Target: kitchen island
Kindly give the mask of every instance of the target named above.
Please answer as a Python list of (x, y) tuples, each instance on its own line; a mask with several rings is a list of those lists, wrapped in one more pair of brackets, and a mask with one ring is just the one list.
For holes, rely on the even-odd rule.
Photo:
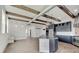
[(46, 37), (40, 37), (39, 40), (39, 52), (45, 52), (43, 53), (47, 52), (46, 53), (56, 52), (56, 51), (58, 48), (58, 38), (56, 37), (50, 37), (52, 38)]

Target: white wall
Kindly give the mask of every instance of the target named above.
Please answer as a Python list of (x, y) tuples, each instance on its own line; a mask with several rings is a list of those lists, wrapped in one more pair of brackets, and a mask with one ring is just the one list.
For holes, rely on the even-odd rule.
[(27, 37), (26, 28), (26, 23), (24, 22), (13, 20), (9, 20), (9, 35), (14, 37), (18, 40), (19, 39), (25, 39)]
[(0, 8), (0, 33), (6, 33), (6, 22), (7, 24), (6, 20), (7, 22), (6, 17), (7, 17), (5, 12), (6, 10), (5, 11), (5, 6), (1, 5)]
[(3, 53), (8, 44), (8, 35), (6, 34), (0, 34), (0, 54), (2, 51)]
[(31, 32), (31, 37), (39, 37), (43, 35), (45, 36), (46, 34), (46, 30), (42, 30), (47, 28), (44, 26), (39, 26), (33, 25), (29, 25), (28, 28), (28, 35), (30, 38), (30, 30)]
[(42, 26), (38, 25), (33, 25), (35, 24), (30, 25), (26, 25), (26, 22), (19, 21), (13, 20), (9, 20), (9, 35), (15, 37), (17, 39), (15, 40), (23, 39), (27, 39), (25, 38), (30, 37), (30, 30), (31, 32), (31, 37), (39, 37), (46, 34), (46, 30), (42, 30), (46, 28), (45, 27), (41, 25)]
[(5, 10), (5, 6), (0, 5), (0, 52), (4, 52), (5, 49), (8, 43), (8, 34), (5, 33), (7, 33), (6, 30), (6, 17)]
[(2, 16), (2, 10), (0, 5), (0, 34), (1, 32), (1, 28)]

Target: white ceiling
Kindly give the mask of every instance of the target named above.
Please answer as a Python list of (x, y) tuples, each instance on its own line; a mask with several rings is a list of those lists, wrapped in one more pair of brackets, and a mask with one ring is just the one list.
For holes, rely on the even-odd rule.
[[(71, 21), (71, 20), (74, 20), (64, 12), (62, 10), (57, 7), (54, 8), (47, 12), (47, 13), (44, 13), (51, 16), (58, 18), (61, 20), (61, 22), (65, 22), (65, 21)], [(6, 10), (15, 13), (27, 16), (34, 18), (37, 15), (27, 11), (25, 11), (21, 9), (19, 9), (15, 7), (9, 6), (7, 4), (6, 9)], [(50, 7), (48, 5), (24, 5), (28, 7), (33, 9), (42, 12), (45, 8)], [(79, 5), (66, 5), (67, 8), (68, 8), (74, 15), (77, 15), (79, 13)], [(41, 16), (38, 19), (45, 20), (45, 21), (54, 22), (54, 23), (60, 23), (55, 21), (48, 18), (45, 18), (45, 17)], [(29, 19), (24, 19), (25, 18), (17, 17), (25, 20), (29, 20)], [(8, 15), (8, 16), (12, 17), (11, 15)], [(14, 17), (14, 16), (13, 16)]]
[(49, 6), (47, 5), (26, 5), (26, 7), (28, 7), (41, 12), (42, 11)]
[(79, 12), (79, 5), (66, 5), (67, 8), (75, 15), (77, 15)]
[(60, 9), (57, 7), (55, 7), (55, 8), (46, 13), (47, 14), (51, 16), (51, 15), (55, 17), (60, 19), (62, 22), (67, 21), (69, 21), (73, 19), (65, 13)]

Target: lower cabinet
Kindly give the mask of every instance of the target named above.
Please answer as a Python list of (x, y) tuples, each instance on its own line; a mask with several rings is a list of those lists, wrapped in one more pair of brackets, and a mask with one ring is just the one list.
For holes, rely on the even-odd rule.
[(79, 36), (73, 36), (73, 39), (72, 44), (78, 46), (79, 48)]
[(61, 42), (62, 41), (68, 43), (72, 43), (72, 36), (68, 36), (62, 35), (57, 35), (57, 36)]
[(39, 52), (49, 53), (56, 52), (58, 48), (58, 38), (54, 38), (46, 39), (41, 38), (40, 40), (39, 38)]
[(39, 52), (45, 52), (43, 53), (47, 52), (46, 53), (48, 52), (49, 54), (49, 39), (39, 39)]

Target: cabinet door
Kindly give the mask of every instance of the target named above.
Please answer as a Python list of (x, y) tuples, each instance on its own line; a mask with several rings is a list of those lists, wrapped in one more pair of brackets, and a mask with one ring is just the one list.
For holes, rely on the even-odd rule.
[(39, 39), (39, 52), (49, 52), (49, 39)]

